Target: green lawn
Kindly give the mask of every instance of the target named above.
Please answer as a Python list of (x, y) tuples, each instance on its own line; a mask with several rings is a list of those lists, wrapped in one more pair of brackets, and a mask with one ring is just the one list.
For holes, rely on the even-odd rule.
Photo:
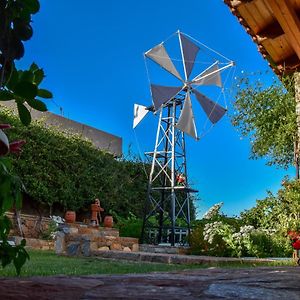
[[(77, 257), (68, 257), (58, 256), (50, 251), (29, 251), (30, 259), (23, 267), (21, 272), (21, 276), (31, 276), (68, 275), (84, 275), (107, 274), (143, 273), (160, 271), (164, 272), (171, 271), (200, 268), (217, 267), (246, 267), (265, 266), (294, 265), (293, 261), (279, 261), (275, 263), (264, 264), (244, 263), (219, 263), (215, 265), (174, 265), (139, 262), (128, 262), (95, 258)], [(0, 266), (0, 276), (16, 276), (15, 268), (11, 265), (2, 269)]]

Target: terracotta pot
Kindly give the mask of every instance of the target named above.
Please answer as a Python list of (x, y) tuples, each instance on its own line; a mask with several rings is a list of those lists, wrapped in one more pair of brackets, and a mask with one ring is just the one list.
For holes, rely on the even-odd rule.
[(112, 228), (113, 224), (113, 217), (111, 216), (106, 216), (104, 219), (104, 227), (111, 228)]
[(65, 218), (66, 223), (75, 223), (76, 219), (76, 212), (74, 211), (66, 211), (64, 218)]

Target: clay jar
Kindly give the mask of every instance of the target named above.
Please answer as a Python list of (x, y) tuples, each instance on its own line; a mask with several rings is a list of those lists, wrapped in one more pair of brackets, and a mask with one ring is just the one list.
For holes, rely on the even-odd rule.
[(108, 228), (112, 228), (113, 224), (113, 217), (111, 216), (106, 216), (104, 219), (104, 227)]
[(66, 223), (75, 223), (76, 219), (76, 212), (74, 211), (66, 211), (65, 215), (64, 219), (65, 218)]

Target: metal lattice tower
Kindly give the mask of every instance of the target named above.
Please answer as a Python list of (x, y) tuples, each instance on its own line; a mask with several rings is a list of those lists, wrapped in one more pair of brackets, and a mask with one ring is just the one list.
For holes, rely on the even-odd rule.
[[(176, 232), (182, 232), (189, 233), (190, 229), (191, 214), (190, 209), (190, 193), (197, 192), (189, 187), (188, 182), (186, 159), (185, 134), (180, 130), (175, 127), (178, 120), (183, 103), (184, 96), (176, 95), (178, 96), (167, 103), (160, 111), (154, 151), (145, 153), (152, 159), (151, 168), (148, 185), (147, 200), (143, 230), (143, 241), (157, 244), (162, 243), (171, 243), (171, 245), (182, 243), (181, 234), (176, 234)], [(157, 223), (153, 225), (153, 221)]]

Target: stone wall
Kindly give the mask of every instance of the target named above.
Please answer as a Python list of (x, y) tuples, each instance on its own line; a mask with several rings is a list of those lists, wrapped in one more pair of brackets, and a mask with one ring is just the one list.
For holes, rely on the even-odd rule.
[[(45, 250), (54, 250), (54, 240), (46, 240), (31, 238), (26, 238), (26, 249)], [(19, 245), (23, 238), (18, 236), (13, 236), (9, 238), (9, 240), (14, 242), (17, 245)]]
[(50, 218), (34, 215), (24, 214), (20, 214), (20, 217), (22, 233), (20, 232), (15, 213), (11, 212), (6, 213), (6, 214), (12, 222), (13, 226), (13, 227), (10, 232), (10, 236), (23, 236), (26, 238), (40, 238), (43, 234), (43, 233), (47, 232), (51, 219)]
[(75, 224), (64, 224), (60, 226), (60, 231), (56, 234), (55, 249), (56, 253), (59, 254), (71, 256), (78, 255), (89, 256), (98, 251), (107, 251), (114, 250), (128, 252), (135, 252), (139, 250), (138, 238), (119, 237), (119, 231), (112, 228), (94, 227), (84, 224), (77, 223)]

